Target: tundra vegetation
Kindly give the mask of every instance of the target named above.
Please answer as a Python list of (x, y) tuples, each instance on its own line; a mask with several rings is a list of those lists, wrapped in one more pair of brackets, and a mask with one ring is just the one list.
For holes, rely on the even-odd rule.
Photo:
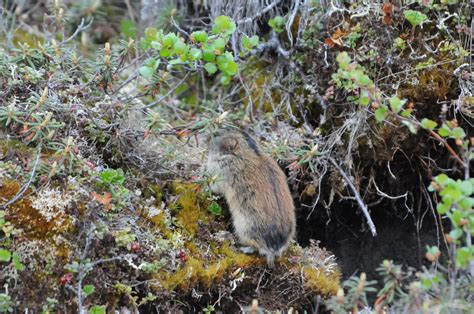
[[(468, 0), (379, 1), (253, 0), (161, 1), (65, 0), (3, 0), (0, 9), (0, 312), (57, 312), (104, 313), (118, 310), (148, 313), (165, 310), (190, 312), (281, 311), (355, 313), (363, 310), (378, 313), (464, 313), (472, 311), (474, 263), (472, 240), (474, 223), (472, 166), (474, 139), (474, 99), (471, 4)], [(261, 256), (242, 254), (231, 228), (227, 203), (209, 190), (214, 178), (205, 173), (206, 137), (223, 126), (243, 128), (253, 135), (286, 172), (297, 209), (297, 240), (271, 271)]]

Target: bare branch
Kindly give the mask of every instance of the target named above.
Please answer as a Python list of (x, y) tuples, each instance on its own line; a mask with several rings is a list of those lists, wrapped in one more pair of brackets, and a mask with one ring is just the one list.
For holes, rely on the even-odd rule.
[(339, 172), (349, 186), (351, 190), (352, 190), (357, 201), (359, 205), (359, 206), (366, 217), (368, 225), (369, 225), (371, 232), (374, 237), (377, 235), (375, 226), (368, 211), (367, 205), (365, 204), (356, 188), (351, 181), (347, 175), (343, 170), (336, 162), (333, 158), (329, 157), (329, 160), (333, 165)]
[(78, 26), (76, 30), (69, 38), (64, 41), (63, 40), (63, 45), (64, 44), (70, 41), (75, 38), (78, 34), (88, 28), (92, 25), (93, 20), (92, 20), (88, 23), (90, 24), (84, 25), (85, 21), (82, 17), (80, 25)]

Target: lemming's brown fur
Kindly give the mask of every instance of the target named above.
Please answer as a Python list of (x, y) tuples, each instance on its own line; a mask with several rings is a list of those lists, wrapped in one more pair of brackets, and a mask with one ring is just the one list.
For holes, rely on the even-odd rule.
[(218, 176), (217, 182), (210, 188), (216, 193), (224, 195), (227, 201), (232, 217), (234, 229), (241, 242), (245, 245), (258, 249), (261, 254), (266, 256), (268, 265), (273, 268), (275, 256), (280, 256), (287, 247), (295, 233), (295, 216), (294, 205), (285, 175), (276, 162), (265, 154), (256, 142), (246, 133), (234, 131), (219, 131), (210, 141), (207, 168), (210, 173)]

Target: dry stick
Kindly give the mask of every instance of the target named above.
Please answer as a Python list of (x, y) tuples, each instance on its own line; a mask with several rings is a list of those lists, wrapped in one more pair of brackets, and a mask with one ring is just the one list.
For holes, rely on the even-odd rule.
[(368, 209), (366, 205), (363, 201), (359, 193), (349, 178), (340, 166), (337, 164), (333, 158), (329, 157), (329, 160), (333, 165), (339, 172), (349, 186), (351, 190), (352, 190), (357, 201), (360, 207), (366, 218), (372, 234), (374, 237), (377, 235), (375, 226), (368, 211)]

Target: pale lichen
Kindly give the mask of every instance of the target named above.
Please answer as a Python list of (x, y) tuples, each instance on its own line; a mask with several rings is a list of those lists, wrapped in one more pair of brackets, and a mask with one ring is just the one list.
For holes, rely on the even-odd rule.
[(62, 224), (64, 221), (65, 211), (72, 201), (72, 195), (70, 194), (61, 192), (58, 188), (44, 188), (38, 192), (36, 196), (32, 197), (32, 206), (48, 221), (55, 220), (56, 224)]

